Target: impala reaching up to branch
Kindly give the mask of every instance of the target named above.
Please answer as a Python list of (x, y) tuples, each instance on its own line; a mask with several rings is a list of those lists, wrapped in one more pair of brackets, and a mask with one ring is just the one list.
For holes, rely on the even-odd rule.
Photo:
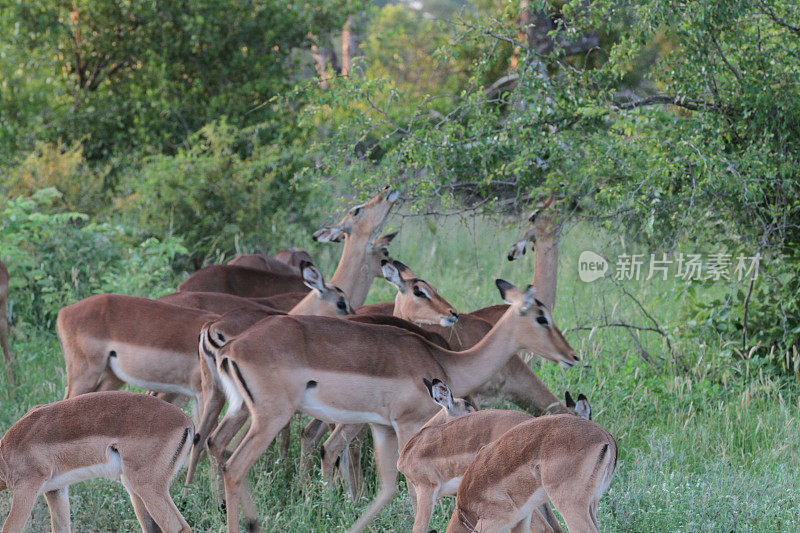
[(148, 395), (117, 391), (95, 393), (35, 407), (9, 429), (0, 441), (0, 490), (13, 490), (13, 504), (2, 528), (3, 533), (21, 533), (39, 495), (44, 494), (50, 509), (52, 532), (61, 533), (70, 531), (70, 518), (68, 488), (71, 484), (98, 477), (121, 480), (130, 497), (138, 520), (144, 532), (189, 532), (190, 528), (177, 509), (169, 494), (170, 482), (190, 451), (194, 425), (178, 407)]
[[(261, 298), (251, 298), (216, 292), (203, 292), (183, 291), (162, 296), (159, 301), (181, 306), (204, 310), (220, 314), (243, 308), (257, 310), (264, 308), (287, 312), (296, 307), (309, 294), (305, 293), (289, 293)], [(360, 269), (364, 269), (373, 274), (368, 283), (377, 276), (381, 275), (381, 262), (386, 261), (389, 256), (388, 246), (397, 233), (393, 232), (376, 239), (369, 244), (366, 256), (367, 262), (360, 265)], [(346, 276), (342, 274), (339, 278), (347, 282)], [(352, 247), (347, 253), (353, 253)], [(359, 273), (352, 273), (355, 278)], [(339, 286), (331, 281), (331, 285)], [(347, 257), (343, 253), (343, 260)], [(354, 267), (358, 263), (351, 263)], [(308, 299), (313, 302), (313, 297)]]
[[(426, 533), (437, 498), (455, 495), (461, 479), (475, 456), (482, 447), (495, 441), (511, 428), (534, 418), (521, 411), (497, 410), (487, 410), (464, 416), (470, 411), (459, 408), (461, 400), (453, 400), (452, 395), (445, 384), (435, 380), (428, 388), (434, 401), (444, 408), (430, 420), (404, 446), (398, 462), (398, 469), (406, 478), (410, 495), (416, 498), (414, 533)], [(545, 503), (540, 509), (541, 515), (537, 523), (546, 522), (552, 531), (562, 531), (551, 511), (549, 504)], [(577, 407), (567, 392), (567, 405), (573, 407), (587, 420), (590, 416), (590, 407), (585, 397), (581, 396)], [(535, 531), (548, 530), (546, 526)]]
[(549, 500), (561, 514), (570, 532), (599, 532), (596, 515), (598, 502), (610, 484), (616, 467), (617, 449), (615, 440), (606, 430), (590, 421), (568, 415), (554, 415), (539, 418), (516, 425), (491, 444), (481, 449), (465, 473), (457, 491), (456, 507), (447, 528), (447, 533), (464, 533), (480, 531), (526, 531)]
[[(464, 396), (480, 387), (520, 350), (530, 350), (566, 367), (576, 365), (578, 358), (551, 319), (548, 312), (534, 297), (533, 286), (522, 292), (508, 282), (497, 280), (497, 286), (510, 308), (484, 339), (470, 350), (455, 352), (439, 348), (417, 335), (400, 329), (311, 316), (274, 317), (260, 323), (221, 349), (217, 367), (231, 410), (244, 404), (250, 413), (251, 423), (248, 431), (224, 466), (223, 472), (229, 532), (239, 531), (239, 501), (250, 502), (243, 484), (246, 473), (296, 411), (300, 411), (330, 423), (370, 423), (378, 462), (379, 494), (351, 530), (361, 531), (392, 498), (396, 489), (398, 449), (435, 413), (432, 404), (422, 399), (427, 396), (421, 380), (437, 378), (450, 384), (456, 396)], [(257, 528), (252, 506), (245, 504), (251, 528)]]
[(0, 260), (0, 348), (2, 349), (5, 363), (9, 390), (13, 393), (14, 389), (14, 384), (13, 361), (9, 345), (9, 326), (7, 314), (7, 301), (9, 289), (9, 276), (8, 271), (4, 263)]
[[(201, 328), (210, 321), (219, 319), (220, 315), (137, 297), (109, 294), (93, 296), (64, 308), (59, 312), (56, 327), (66, 364), (67, 378), (67, 398), (93, 391), (118, 389), (125, 383), (143, 389), (162, 393), (181, 394), (197, 400), (201, 392), (201, 367), (197, 355), (197, 340)], [(352, 311), (338, 288), (326, 286), (319, 271), (312, 265), (306, 265), (303, 271), (304, 281), (318, 290), (296, 307), (299, 313), (313, 312), (330, 316), (342, 316)], [(232, 337), (264, 317), (283, 313), (266, 310), (254, 310), (245, 315), (239, 313), (237, 321), (228, 321), (227, 336)], [(316, 296), (321, 291), (325, 291), (325, 296)]]
[[(537, 296), (552, 313), (556, 302), (556, 298), (558, 267), (558, 242), (561, 226), (555, 223), (553, 213), (555, 200), (552, 196), (543, 202), (538, 202), (533, 212), (528, 218), (529, 226), (525, 232), (522, 239), (513, 245), (507, 256), (509, 261), (517, 260), (525, 254), (528, 243), (532, 244), (535, 256), (534, 263), (533, 286), (537, 288)], [(470, 314), (486, 320), (493, 324), (505, 313), (506, 305), (494, 305), (474, 311)]]

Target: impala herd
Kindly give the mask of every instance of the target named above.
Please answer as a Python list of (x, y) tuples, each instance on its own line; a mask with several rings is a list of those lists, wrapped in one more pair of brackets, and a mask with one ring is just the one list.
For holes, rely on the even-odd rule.
[[(247, 255), (199, 270), (178, 286), (178, 291), (158, 300), (100, 293), (61, 309), (56, 325), (68, 379), (65, 400), (32, 409), (0, 439), (0, 490), (13, 490), (12, 506), (1, 532), (21, 532), (39, 494), (46, 496), (54, 532), (70, 531), (68, 485), (94, 477), (121, 479), (143, 531), (190, 531), (168, 493), (171, 480), (188, 457), (187, 491), (204, 453), (209, 456), (219, 479), (228, 532), (239, 532), (241, 511), (251, 532), (258, 530), (258, 519), (246, 482), (248, 470), (279, 435), (284, 456), (289, 447), (288, 424), (298, 411), (315, 419), (301, 432), (301, 472), (307, 476), (314, 457), (319, 456), (326, 479), (339, 470), (351, 498), (361, 491), (360, 436), (367, 425), (372, 433), (379, 489), (375, 498), (349, 531), (363, 531), (395, 496), (398, 471), (405, 476), (415, 513), (413, 533), (426, 533), (436, 499), (449, 495), (457, 498), (447, 532), (562, 531), (550, 504), (556, 507), (571, 532), (599, 532), (595, 510), (616, 468), (617, 446), (613, 436), (590, 420), (590, 405), (584, 395), (560, 403), (520, 357), (520, 352), (533, 352), (568, 369), (580, 359), (553, 322), (557, 267), (556, 231), (550, 215), (551, 198), (530, 219), (530, 228), (509, 253), (509, 260), (523, 256), (529, 241), (536, 245), (533, 284), (521, 289), (503, 280), (495, 281), (504, 304), (460, 315), (430, 283), (390, 256), (389, 245), (396, 234), (378, 235), (399, 195), (387, 187), (371, 200), (351, 209), (339, 224), (318, 230), (313, 237), (318, 242), (343, 242), (342, 259), (328, 282), (305, 251), (285, 249), (274, 257)], [(8, 272), (0, 262), (0, 340), (12, 393), (13, 387), (6, 315)], [(374, 279), (381, 277), (398, 289), (394, 303), (363, 306)], [(513, 410), (477, 410), (476, 404), (506, 399), (536, 416)], [(197, 426), (179, 408), (187, 399), (195, 403)], [(117, 391), (126, 385), (160, 396)]]

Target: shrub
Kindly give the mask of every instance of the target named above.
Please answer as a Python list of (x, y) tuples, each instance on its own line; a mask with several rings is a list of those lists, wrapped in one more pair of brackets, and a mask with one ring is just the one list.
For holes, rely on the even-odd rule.
[(99, 292), (118, 292), (143, 296), (151, 296), (167, 292), (176, 285), (170, 263), (176, 254), (184, 254), (186, 250), (177, 238), (159, 240), (152, 238), (137, 242), (131, 230), (122, 226), (94, 222), (88, 215), (77, 212), (58, 213), (48, 212), (49, 207), (62, 200), (62, 194), (52, 187), (9, 201), (0, 208), (0, 249), (11, 274), (9, 302), (12, 319), (28, 321), (32, 324), (52, 327), (59, 308)]

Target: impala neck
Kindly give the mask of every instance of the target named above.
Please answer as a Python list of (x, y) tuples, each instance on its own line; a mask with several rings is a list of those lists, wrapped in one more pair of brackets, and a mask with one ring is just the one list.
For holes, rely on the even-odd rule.
[[(343, 290), (347, 296), (352, 307), (360, 307), (366, 299), (374, 276), (367, 263), (368, 257), (369, 237), (362, 237), (355, 235), (346, 235), (343, 252), (336, 270), (329, 283)], [(313, 290), (292, 309), (291, 314), (309, 314), (305, 311), (314, 308), (316, 295)]]
[(510, 307), (481, 341), (468, 350), (460, 352), (449, 352), (447, 357), (440, 361), (447, 375), (453, 396), (458, 397), (466, 396), (473, 392), (494, 376), (508, 361), (512, 357), (524, 348), (517, 340), (516, 330), (519, 324), (519, 320), (514, 307)]
[(369, 236), (360, 236), (355, 234), (346, 236), (342, 255), (336, 270), (331, 279), (330, 283), (342, 289), (347, 295), (352, 307), (358, 307), (364, 304), (374, 278), (374, 273), (369, 267), (368, 262), (369, 246), (370, 240)]
[(534, 273), (532, 283), (536, 289), (536, 297), (552, 312), (555, 304), (557, 285), (558, 257), (558, 248), (555, 236), (551, 234), (542, 239), (538, 239), (534, 245), (535, 259)]

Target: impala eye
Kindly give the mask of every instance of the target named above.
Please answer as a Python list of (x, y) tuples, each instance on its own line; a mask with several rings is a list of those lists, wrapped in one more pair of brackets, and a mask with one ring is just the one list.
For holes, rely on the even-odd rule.
[(428, 298), (427, 294), (421, 290), (416, 286), (414, 286), (413, 291), (414, 295), (421, 298)]
[(540, 324), (547, 326), (550, 324), (545, 316), (537, 316), (536, 321)]
[(354, 216), (358, 216), (360, 213), (362, 208), (363, 207), (359, 206), (354, 208), (351, 210), (351, 215)]
[(347, 305), (345, 301), (343, 300), (339, 300), (337, 303), (337, 308), (344, 311), (345, 310), (347, 309)]

